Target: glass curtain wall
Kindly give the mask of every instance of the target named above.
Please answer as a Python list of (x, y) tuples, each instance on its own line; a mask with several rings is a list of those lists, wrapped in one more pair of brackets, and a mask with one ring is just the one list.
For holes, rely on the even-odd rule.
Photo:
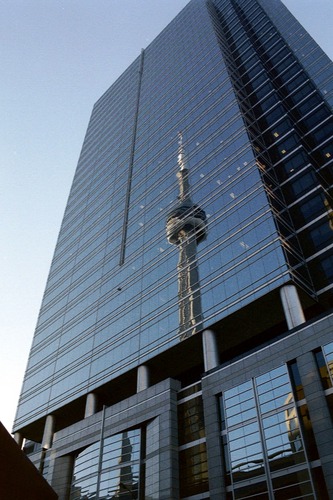
[[(178, 424), (179, 446), (179, 458), (180, 498), (185, 498), (207, 492), (207, 499), (209, 494), (208, 477), (208, 469), (203, 408), (201, 384), (197, 383), (180, 391), (178, 395)], [(201, 495), (200, 498), (206, 498)]]
[(75, 464), (70, 496), (70, 500), (84, 500), (97, 498), (101, 500), (109, 500), (119, 498), (124, 500), (141, 499), (145, 498), (139, 493), (144, 488), (139, 484), (141, 479), (140, 467), (141, 452), (140, 454), (141, 440), (141, 433), (140, 429), (136, 429), (112, 436), (92, 444), (79, 453), (75, 460)]
[[(332, 241), (332, 199), (333, 119), (332, 110), (288, 43), (282, 36), (259, 3), (250, 0), (214, 0), (213, 18), (238, 101), (242, 110), (247, 129), (281, 238), (284, 251), (292, 270), (294, 281), (311, 293), (313, 285), (319, 294), (331, 283)], [(301, 38), (305, 33), (286, 9), (282, 10), (278, 16), (283, 16), (286, 24), (294, 25)], [(316, 44), (308, 42), (307, 51), (314, 50)]]
[(293, 362), (289, 369), (284, 365), (225, 392), (220, 398), (221, 416), (221, 430), (224, 453), (226, 481), (229, 499), (243, 499), (255, 496), (261, 499), (280, 499), (293, 498), (312, 499), (327, 498), (321, 484), (316, 484), (317, 472), (312, 473), (310, 462), (317, 459), (318, 455), (309, 419), (305, 400), (296, 365)]

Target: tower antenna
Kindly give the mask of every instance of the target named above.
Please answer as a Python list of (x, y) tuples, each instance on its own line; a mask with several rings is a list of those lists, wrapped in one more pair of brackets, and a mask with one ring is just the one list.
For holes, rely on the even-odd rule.
[(183, 136), (181, 131), (179, 132), (178, 133), (178, 163), (180, 171), (186, 169), (186, 165), (184, 148), (183, 143)]

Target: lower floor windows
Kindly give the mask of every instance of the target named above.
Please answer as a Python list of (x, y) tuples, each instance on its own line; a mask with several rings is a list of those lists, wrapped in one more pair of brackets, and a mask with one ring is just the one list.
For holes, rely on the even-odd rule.
[(184, 449), (179, 453), (180, 471), (180, 497), (183, 498), (202, 493), (208, 491), (208, 468), (206, 446), (204, 442), (188, 448)]
[[(315, 499), (309, 461), (307, 454), (308, 440), (304, 441), (303, 414), (299, 421), (299, 409), (294, 397), (295, 383), (298, 389), (300, 384), (293, 380), (293, 387), (286, 366), (280, 367), (224, 392), (220, 397), (222, 444), (223, 444), (226, 481), (230, 499), (237, 500), (250, 498), (254, 496), (263, 500), (270, 498), (279, 499), (294, 498)], [(296, 374), (294, 368), (292, 375)]]
[(209, 491), (208, 476), (208, 467), (205, 437), (205, 429), (203, 403), (201, 392), (201, 386), (192, 385), (192, 393), (185, 389), (179, 394), (178, 411), (178, 429), (179, 455), (179, 476), (180, 498), (187, 498), (195, 495), (202, 494)]
[(77, 455), (75, 462), (74, 471), (71, 488), (70, 500), (81, 500), (91, 498), (102, 498), (109, 499), (113, 498), (130, 499), (138, 499), (142, 498), (139, 493), (140, 489), (140, 471), (141, 465), (140, 461), (141, 433), (140, 429), (137, 429), (125, 432), (103, 439), (87, 447)]
[[(327, 500), (327, 496), (320, 455), (316, 443), (315, 425), (313, 430), (306, 398), (306, 380), (298, 370), (299, 359), (295, 358), (286, 364), (255, 377), (223, 392), (218, 398), (220, 413), (216, 407), (215, 390), (220, 390), (224, 383), (223, 375), (214, 387), (214, 392), (203, 392), (208, 389), (195, 384), (179, 391), (177, 405), (178, 427), (178, 440), (176, 432), (176, 415), (162, 423), (159, 419), (146, 420), (140, 429), (132, 429), (102, 439), (81, 450), (76, 456), (70, 500), (85, 500), (89, 498), (103, 498), (140, 499), (157, 497), (166, 484), (172, 484), (175, 497), (187, 500), (209, 499), (210, 489), (219, 488), (225, 493), (228, 500), (267, 499), (283, 500), (290, 498)], [(331, 376), (332, 343), (318, 350), (321, 354), (318, 364), (319, 372), (325, 365), (325, 380)], [(221, 422), (219, 426), (208, 427), (205, 417), (214, 422), (212, 415), (204, 412), (208, 408), (215, 413), (215, 423)], [(325, 390), (327, 398), (333, 397), (331, 388)], [(166, 430), (170, 430), (170, 442)], [(174, 423), (168, 427), (165, 422)], [(209, 473), (212, 479), (209, 485)]]

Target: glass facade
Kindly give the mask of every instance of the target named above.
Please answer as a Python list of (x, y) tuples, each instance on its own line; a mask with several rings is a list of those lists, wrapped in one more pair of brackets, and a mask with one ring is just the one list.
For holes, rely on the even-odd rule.
[[(95, 104), (85, 138), (54, 255), (29, 358), (14, 428), (33, 440), (42, 441), (45, 417), (52, 416), (57, 434), (77, 424), (91, 426), (88, 419), (104, 406), (110, 410), (108, 436), (95, 437), (68, 452), (75, 462), (71, 483), (70, 500), (89, 498), (160, 498), (154, 477), (163, 477), (163, 466), (175, 452), (178, 461), (173, 474), (179, 478), (179, 498), (198, 500), (210, 499), (212, 486), (210, 423), (206, 421), (203, 371), (208, 372), (198, 339), (204, 329), (211, 329), (224, 362), (231, 365), (236, 358), (286, 335), (286, 323), (278, 292), (283, 285), (294, 284), (309, 320), (332, 306), (333, 232), (332, 175), (333, 155), (333, 66), (279, 0), (193, 0), (143, 52)], [(264, 374), (246, 377), (224, 390), (219, 389), (216, 439), (221, 452), (212, 456), (224, 463), (213, 467), (224, 480), (226, 499), (258, 498), (263, 499), (326, 499), (320, 451), (298, 359), (290, 352), (285, 363)], [(180, 131), (190, 194), (192, 227), (200, 216), (206, 227), (192, 256), (192, 272), (180, 263), (181, 246), (168, 241), (167, 224), (179, 208), (181, 168), (177, 164)], [(182, 387), (167, 413), (172, 425), (159, 415), (149, 413), (155, 397), (151, 395), (144, 413), (143, 389), (135, 390), (137, 368), (154, 368), (152, 385), (171, 379)], [(312, 362), (317, 362), (317, 378), (323, 382), (323, 399), (333, 414), (332, 393), (333, 347), (319, 342), (311, 347)], [(111, 427), (113, 406), (124, 404), (120, 412), (126, 421), (130, 412), (123, 401), (135, 396), (141, 418), (120, 433)], [(189, 327), (179, 309), (193, 308), (194, 297), (197, 310)], [(45, 454), (45, 475), (53, 475), (52, 449)], [(87, 416), (86, 394), (101, 400)], [(178, 285), (191, 275), (186, 288), (182, 282), (182, 304)], [(199, 241), (197, 232), (188, 237)]]
[(190, 388), (194, 391), (188, 396), (189, 388), (182, 391), (178, 394), (179, 401), (178, 406), (179, 461), (180, 465), (179, 469), (180, 485), (180, 498), (184, 498), (206, 492), (209, 493), (208, 472), (207, 453), (206, 449), (205, 430), (204, 415), (200, 384), (196, 384)]
[(134, 430), (103, 439), (89, 446), (78, 454), (75, 460), (75, 464), (71, 489), (70, 500), (81, 500), (91, 498), (107, 499), (120, 498), (124, 500), (139, 498), (140, 464), (140, 455), (141, 435), (140, 430)]
[[(284, 365), (227, 391), (220, 397), (221, 419), (221, 431), (224, 453), (226, 481), (229, 499), (245, 499), (254, 496), (264, 499), (308, 498), (315, 499), (320, 492), (324, 495), (321, 483), (316, 484), (316, 474), (312, 474), (310, 462), (318, 457), (310, 422), (306, 419), (307, 411), (306, 403), (303, 398), (302, 404), (296, 404), (302, 387), (298, 384), (295, 398), (287, 367)], [(298, 379), (295, 364), (292, 368), (292, 379)]]
[[(198, 248), (198, 261), (204, 326), (208, 326), (289, 280), (294, 276), (286, 259), (286, 249), (279, 234), (258, 163), (218, 39), (211, 15), (202, 1), (193, 1), (152, 43), (95, 105), (84, 143), (55, 252), (32, 347), (17, 416), (17, 425), (23, 425), (77, 397), (178, 343), (177, 248), (168, 244), (165, 232), (167, 214), (177, 201), (177, 132), (182, 130), (188, 160), (193, 199), (205, 210), (208, 218), (208, 235)], [(198, 17), (201, 28), (196, 30)]]
[[(331, 282), (331, 273), (323, 263), (330, 259), (332, 239), (331, 207), (332, 165), (331, 149), (333, 116), (331, 108), (322, 93), (303, 66), (304, 61), (300, 61), (294, 44), (283, 38), (273, 22), (277, 16), (271, 11), (272, 20), (261, 6), (246, 0), (225, 1), (215, 2), (217, 22), (221, 27), (220, 41), (234, 86), (243, 114), (274, 215), (286, 256), (298, 284), (306, 289), (313, 285), (320, 295)], [(289, 24), (290, 17), (287, 11), (278, 13), (279, 17)], [(306, 47), (302, 47), (303, 52), (312, 48), (309, 40)], [(303, 39), (304, 33), (298, 29), (298, 38)], [(296, 44), (299, 48), (299, 39)]]

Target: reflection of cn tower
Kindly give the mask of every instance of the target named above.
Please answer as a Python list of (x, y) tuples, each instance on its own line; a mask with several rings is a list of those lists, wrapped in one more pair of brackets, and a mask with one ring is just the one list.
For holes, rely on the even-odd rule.
[(166, 229), (168, 241), (172, 244), (177, 245), (179, 249), (178, 274), (179, 321), (179, 327), (180, 339), (182, 340), (196, 333), (202, 329), (202, 312), (197, 259), (197, 244), (206, 238), (206, 214), (201, 208), (193, 203), (190, 197), (189, 172), (186, 166), (182, 141), (182, 136), (179, 132), (179, 147), (178, 162), (179, 170), (177, 174), (179, 185), (179, 202), (175, 208), (168, 214)]
[(130, 499), (134, 499), (138, 498), (138, 483), (134, 481), (131, 462), (132, 458), (132, 446), (126, 430), (122, 435), (121, 454), (119, 461), (120, 469), (119, 484), (118, 489), (116, 493), (112, 498), (113, 499), (122, 498), (123, 500)]

